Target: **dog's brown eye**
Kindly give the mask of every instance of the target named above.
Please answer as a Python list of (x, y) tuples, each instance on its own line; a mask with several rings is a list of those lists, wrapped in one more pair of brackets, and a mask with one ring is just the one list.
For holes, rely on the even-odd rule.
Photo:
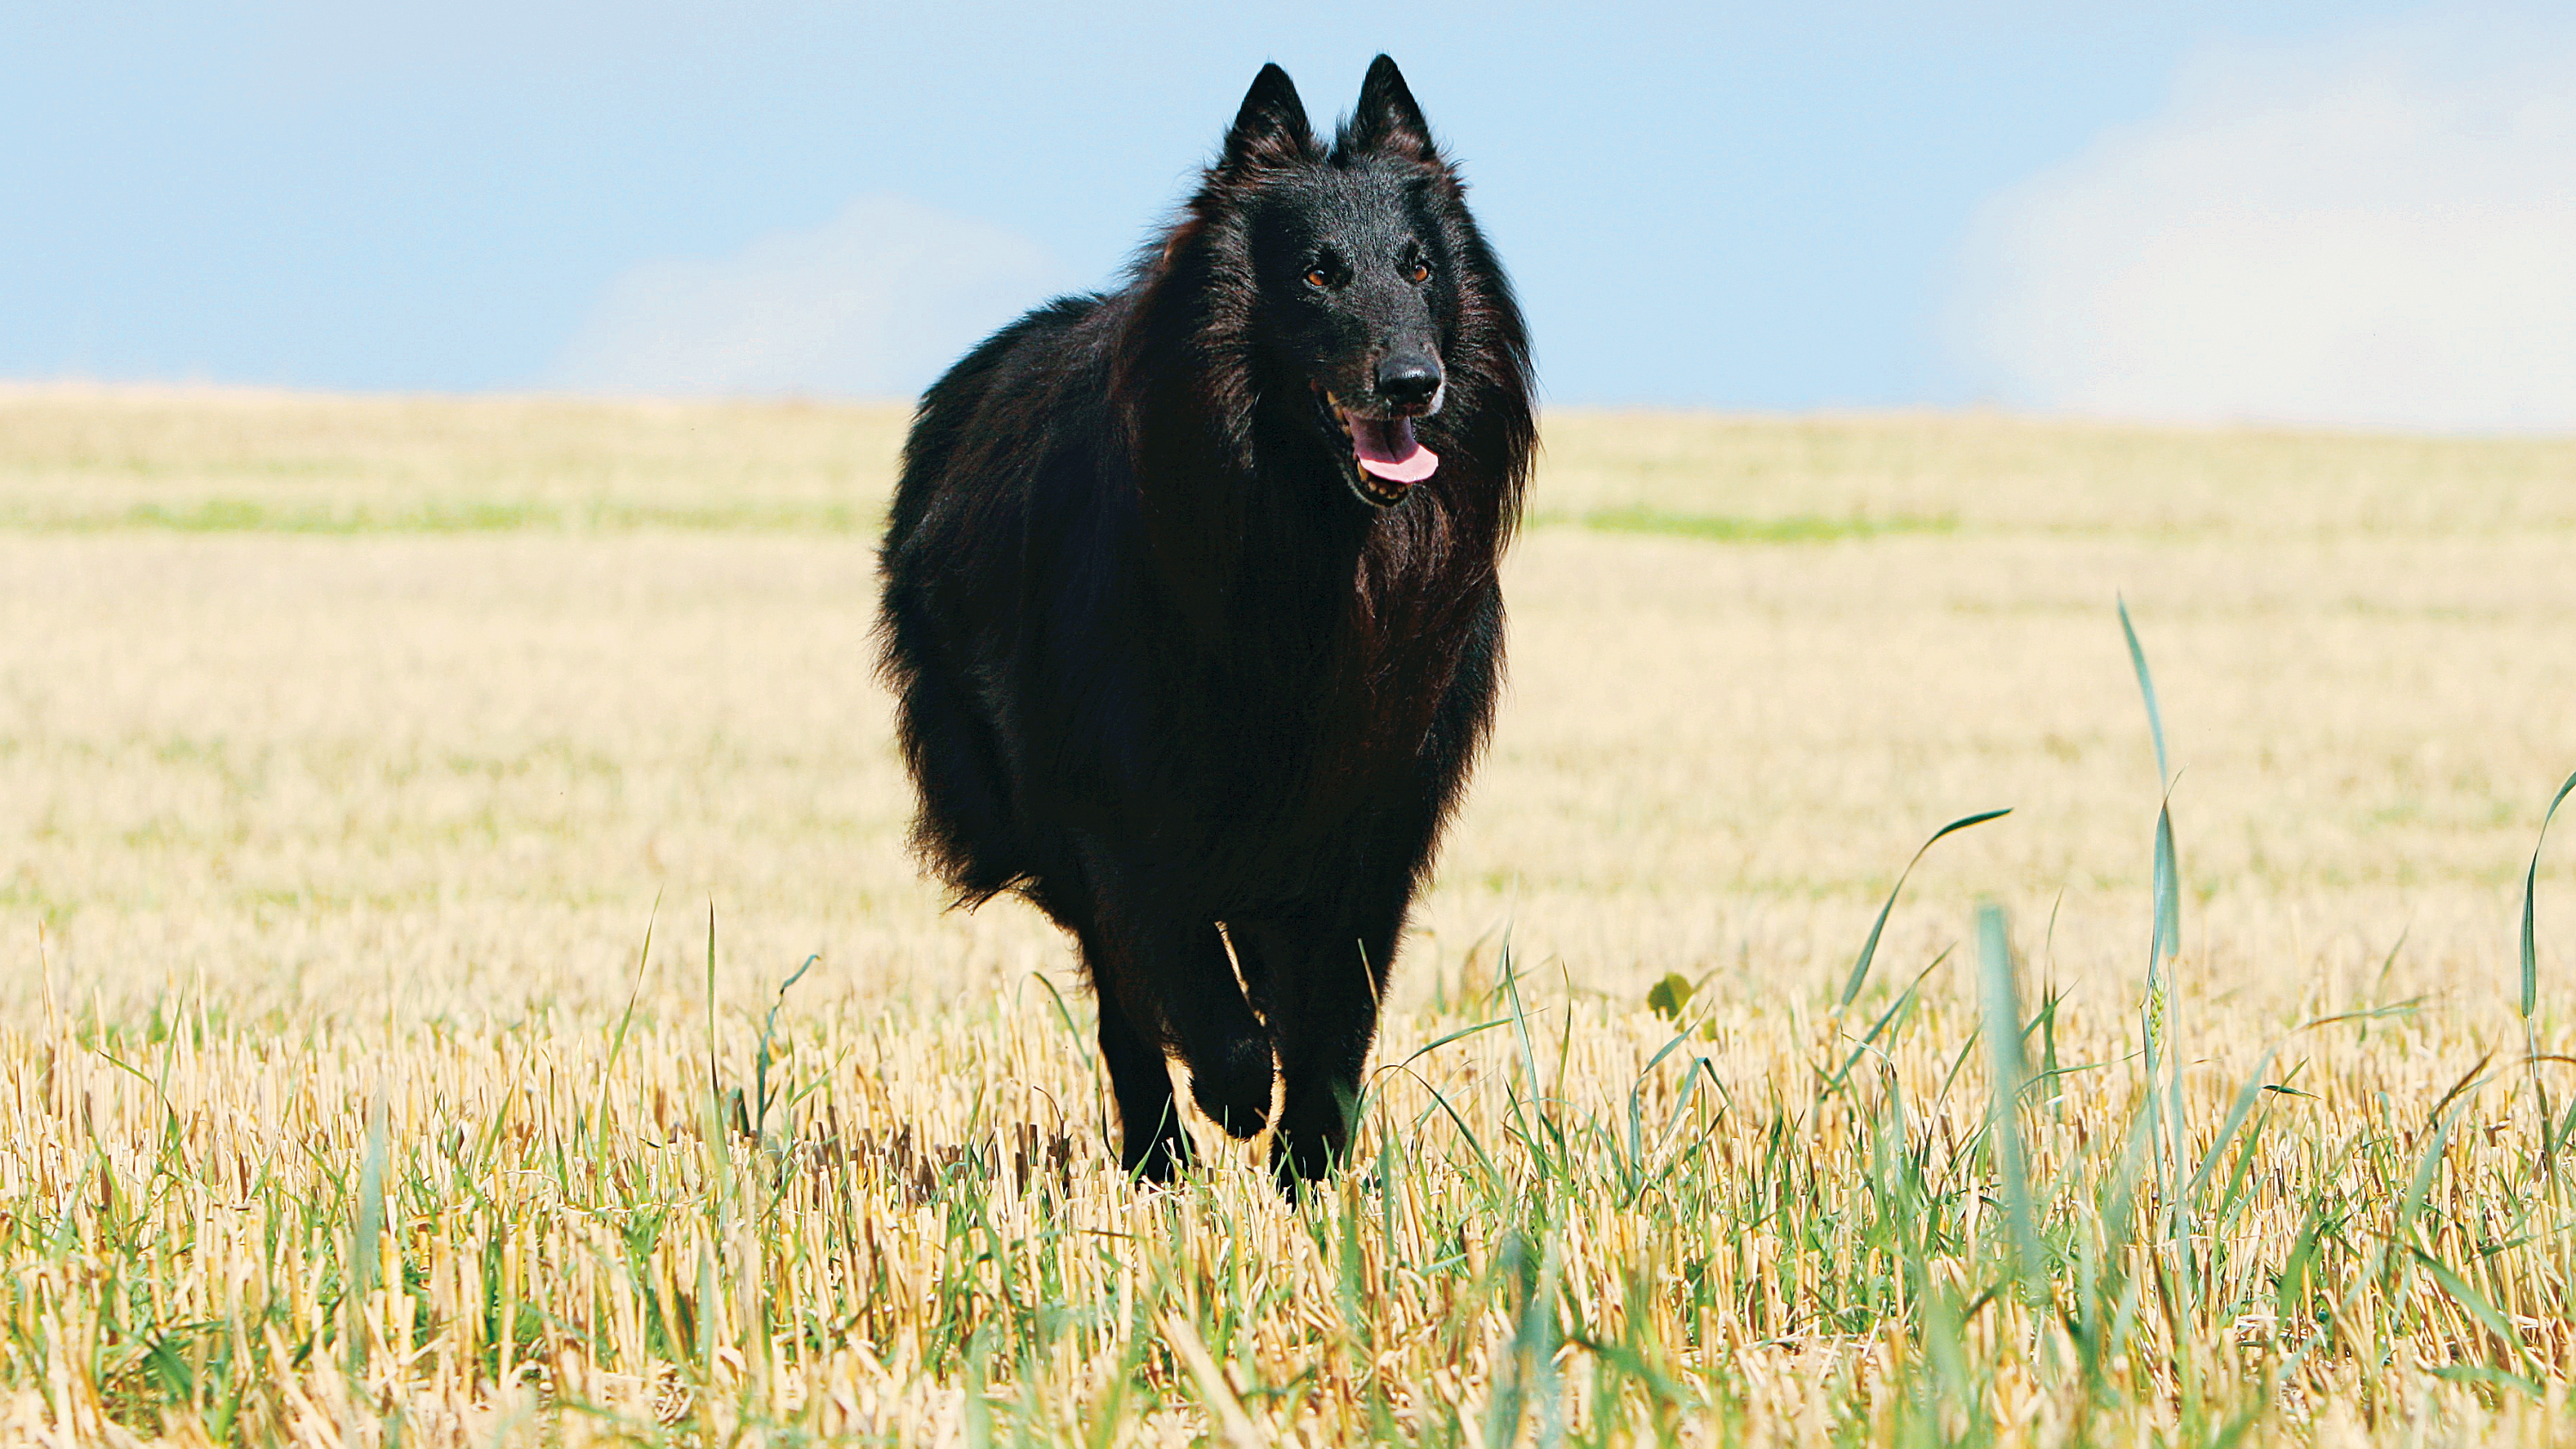
[(1319, 288), (1327, 285), (1329, 280), (1326, 271), (1319, 266), (1308, 270), (1304, 275), (1304, 279), (1308, 284)]
[(1424, 263), (1417, 261), (1410, 265), (1407, 273), (1409, 281), (1417, 285), (1427, 280), (1431, 270)]

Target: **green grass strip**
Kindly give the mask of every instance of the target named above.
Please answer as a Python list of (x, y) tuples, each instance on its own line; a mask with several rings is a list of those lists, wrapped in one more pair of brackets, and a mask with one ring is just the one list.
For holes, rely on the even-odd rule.
[[(1901, 515), (1883, 518), (1806, 515), (1755, 517), (1665, 512), (1639, 505), (1589, 512), (1578, 520), (1584, 528), (1599, 532), (1658, 535), (1728, 543), (1763, 544), (1808, 544), (1875, 539), (1882, 536), (1951, 534), (1957, 530), (1956, 518)], [(1541, 518), (1541, 524), (1561, 521), (1555, 518)]]

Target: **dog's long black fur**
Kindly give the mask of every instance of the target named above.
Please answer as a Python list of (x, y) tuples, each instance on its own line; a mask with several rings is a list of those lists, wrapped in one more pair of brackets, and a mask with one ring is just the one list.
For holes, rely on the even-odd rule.
[[(898, 695), (901, 745), (921, 795), (915, 846), (965, 904), (1018, 890), (1075, 937), (1099, 999), (1099, 1040), (1122, 1116), (1128, 1170), (1161, 1181), (1188, 1157), (1165, 1051), (1183, 1058), (1197, 1103), (1230, 1134), (1257, 1133), (1284, 1081), (1271, 1159), (1284, 1187), (1323, 1174), (1346, 1150), (1349, 1114), (1407, 907), (1487, 733), (1501, 673), (1504, 619), (1496, 566), (1517, 519), (1534, 438), (1529, 346), (1508, 284), (1395, 64), (1381, 55), (1329, 149), (1313, 135), (1289, 77), (1265, 66), (1195, 195), (1115, 293), (1059, 298), (974, 348), (921, 401), (881, 553), (883, 672)], [(1360, 463), (1364, 436), (1384, 455), (1427, 446), (1437, 469), (1410, 485)]]

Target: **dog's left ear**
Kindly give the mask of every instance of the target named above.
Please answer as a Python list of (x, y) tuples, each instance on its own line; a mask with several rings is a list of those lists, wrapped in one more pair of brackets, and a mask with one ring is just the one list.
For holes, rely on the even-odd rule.
[(1388, 155), (1432, 165), (1440, 161), (1428, 126), (1393, 59), (1383, 53), (1375, 58), (1366, 75), (1349, 135), (1349, 148), (1356, 152)]
[(1235, 172), (1290, 166), (1315, 157), (1315, 145), (1305, 111), (1289, 75), (1275, 63), (1269, 63), (1258, 73), (1225, 140), (1220, 166)]

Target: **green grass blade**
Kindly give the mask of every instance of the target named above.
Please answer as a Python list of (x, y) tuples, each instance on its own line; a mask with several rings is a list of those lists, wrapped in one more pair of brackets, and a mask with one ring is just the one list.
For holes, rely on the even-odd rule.
[(610, 1049), (600, 1075), (600, 1090), (592, 1121), (592, 1140), (595, 1147), (602, 1140), (610, 1090), (617, 1064), (622, 1054), (640, 997), (641, 988), (649, 965), (652, 939), (661, 895), (658, 891), (648, 914), (647, 926), (639, 952), (635, 978), (628, 1001), (613, 1035)]
[[(1540, 1097), (1542, 1087), (1524, 1001), (1518, 986), (1519, 970), (1506, 942), (1503, 978), (1510, 1014), (1521, 1055), (1522, 1074), (1527, 1090), (1527, 1103), (1513, 1098), (1513, 1113), (1523, 1121), (1522, 1138), (1545, 1181), (1567, 1162), (1566, 1141), (1546, 1102)], [(1556, 1158), (1550, 1159), (1545, 1149), (1552, 1144), (1557, 1150)], [(1529, 1119), (1535, 1119), (1536, 1128), (1528, 1127)]]
[(384, 1217), (388, 1109), (384, 1089), (380, 1083), (370, 1110), (353, 1233), (348, 1305), (348, 1354), (351, 1373), (362, 1374), (367, 1364), (366, 1301), (376, 1287), (380, 1273), (379, 1250)]
[(1381, 1068), (1371, 1074), (1370, 1085), (1361, 1093), (1356, 1111), (1364, 1117), (1374, 1104), (1378, 1091), (1377, 1083), (1390, 1073), (1407, 1071), (1415, 1061), (1448, 1045), (1491, 1029), (1511, 1024), (1511, 1018), (1497, 1018), (1454, 1030), (1417, 1049), (1400, 1061)]
[(2440, 1110), (2416, 1169), (2399, 1200), (2392, 1228), (2392, 1239), (2401, 1245), (2405, 1242), (2414, 1220), (2423, 1207), (2442, 1161), (2448, 1138), (2457, 1114), (2455, 1110)]
[(2417, 1265), (2428, 1271), (2445, 1292), (2484, 1326), (2519, 1360), (2527, 1347), (2521, 1335), (2510, 1321), (2470, 1284), (2444, 1262), (2420, 1249), (2413, 1250)]
[(2001, 908), (1989, 901), (1979, 906), (1976, 925), (1979, 950), (1982, 1033), (1988, 1044), (1993, 1075), (1990, 1129), (2015, 1257), (2033, 1303), (2046, 1302), (2046, 1280), (2027, 1165), (2019, 1128), (2019, 1098), (2027, 1075), (2018, 1005), (2017, 984), (2006, 922)]
[(1830, 1095), (1840, 1090), (1852, 1071), (1880, 1038), (1918, 996), (1922, 983), (1950, 957), (1950, 951), (1946, 948), (1901, 992), (1898, 997), (1857, 1042), (1840, 1067), (1821, 1089), (1821, 1095)]
[(2231, 1109), (2194, 1174), (2186, 1191), (2185, 1200), (2191, 1211), (2197, 1211), (2199, 1200), (2205, 1192), (2217, 1165), (2235, 1136), (2262, 1096), (2266, 1078), (2278, 1047), (2267, 1051), (2236, 1097)]
[(772, 1053), (777, 1016), (782, 1009), (787, 992), (802, 980), (820, 960), (820, 952), (809, 955), (795, 972), (781, 984), (763, 1024), (755, 1053), (752, 1127), (755, 1138), (767, 1143), (766, 1122), (772, 1098), (768, 1082), (770, 1071), (776, 1060)]
[(2432, 1377), (2449, 1382), (2506, 1386), (2515, 1388), (2536, 1401), (2545, 1397), (2545, 1388), (2533, 1380), (2485, 1365), (2467, 1364), (2442, 1364), (2428, 1367), (2425, 1371)]
[(2114, 598), (2135, 673), (2141, 690), (2149, 720), (2160, 784), (2169, 784), (2171, 775), (2159, 707), (2150, 669), (2123, 599)]
[(2155, 917), (2151, 941), (2151, 972), (2172, 959), (2178, 949), (2180, 931), (2178, 869), (2168, 801), (2160, 806), (2154, 846), (2153, 887)]
[(2536, 1010), (2537, 957), (2535, 935), (2535, 904), (2537, 872), (2546, 832), (2558, 808), (2576, 789), (2576, 773), (2571, 773), (2556, 794), (2544, 817), (2527, 873), (2522, 908), (2520, 938), (2520, 1015), (2527, 1020)]
[(1070, 1037), (1088, 1052), (1090, 1044), (1077, 1026), (1060, 991), (1042, 971), (1030, 971), (1029, 976), (1034, 979), (1047, 991), (1055, 1010), (1057, 1018)]
[(722, 1090), (716, 1003), (716, 917), (714, 904), (710, 900), (705, 959), (705, 1019), (709, 1058), (709, 1140), (711, 1144), (720, 1144), (722, 1131)]
[(1841, 994), (1839, 1004), (1847, 1007), (1858, 995), (1869, 973), (1885, 927), (1910, 872), (1934, 845), (1951, 834), (2009, 815), (2012, 809), (2004, 808), (1984, 812), (1955, 820), (1939, 829), (1925, 841), (1901, 872), (1864, 943)]
[(1504, 1189), (1504, 1175), (1472, 1128), (1438, 1088), (1417, 1074), (1416, 1078), (1442, 1113), (1447, 1116), (1473, 1154), (1489, 1188), (1498, 1193)]
[(2180, 932), (2179, 877), (2170, 812), (2173, 777), (2152, 673), (2123, 598), (2114, 601), (2148, 718), (2163, 799), (2160, 803), (2153, 853), (2153, 918), (2142, 1021), (2149, 1099), (2163, 1124), (2169, 1227), (2181, 1234), (2182, 1100), (2180, 1076), (2172, 1048), (2172, 980), (2168, 968), (2178, 950)]

